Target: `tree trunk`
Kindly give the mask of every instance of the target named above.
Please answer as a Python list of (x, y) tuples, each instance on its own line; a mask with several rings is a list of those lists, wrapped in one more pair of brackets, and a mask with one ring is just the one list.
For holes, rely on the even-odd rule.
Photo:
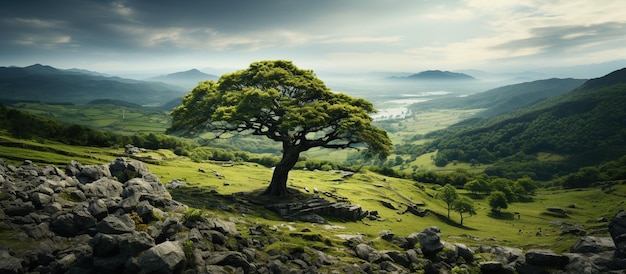
[(463, 226), (463, 215), (464, 214), (460, 213), (460, 225)]
[(295, 165), (298, 160), (301, 151), (296, 147), (284, 146), (282, 159), (277, 165), (274, 170), (271, 182), (267, 189), (265, 190), (264, 194), (270, 196), (285, 197), (289, 196), (287, 185), (288, 173)]

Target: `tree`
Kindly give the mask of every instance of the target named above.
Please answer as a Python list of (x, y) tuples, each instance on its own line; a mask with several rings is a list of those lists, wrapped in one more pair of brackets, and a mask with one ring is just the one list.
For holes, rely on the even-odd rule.
[(207, 131), (215, 132), (216, 138), (225, 133), (244, 133), (262, 136), (282, 143), (282, 158), (276, 166), (269, 186), (263, 194), (274, 196), (289, 196), (287, 185), (288, 174), (298, 160), (300, 153), (315, 147), (338, 149), (353, 148), (363, 148), (366, 156), (387, 157), (392, 148), (392, 144), (385, 131), (373, 126), (370, 114), (375, 112), (373, 105), (364, 99), (354, 98), (344, 94), (332, 92), (312, 71), (299, 69), (288, 60), (253, 62), (249, 68), (232, 73), (223, 75), (217, 82), (209, 81), (202, 82), (183, 98), (183, 104), (175, 108), (171, 114), (173, 118), (169, 133), (183, 131), (188, 134), (197, 134)]
[(492, 212), (500, 213), (501, 209), (505, 209), (508, 208), (508, 201), (507, 201), (505, 193), (501, 191), (493, 191), (488, 198), (488, 202), (491, 208)]
[(476, 214), (473, 201), (469, 198), (465, 196), (461, 196), (461, 197), (453, 202), (452, 206), (453, 210), (459, 213), (460, 217), (460, 224), (463, 225), (464, 215), (462, 214), (467, 213), (471, 216)]
[(455, 187), (449, 184), (447, 184), (442, 187), (438, 190), (437, 197), (447, 203), (447, 216), (449, 220), (450, 218), (450, 212), (452, 204), (458, 197)]

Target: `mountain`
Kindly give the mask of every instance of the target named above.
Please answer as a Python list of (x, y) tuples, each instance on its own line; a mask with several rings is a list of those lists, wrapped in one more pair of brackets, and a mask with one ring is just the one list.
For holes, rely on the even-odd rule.
[(208, 74), (204, 73), (196, 69), (192, 69), (187, 71), (173, 73), (165, 75), (145, 79), (151, 81), (155, 81), (167, 83), (173, 85), (180, 86), (188, 90), (193, 89), (199, 82), (207, 80), (216, 80), (220, 78), (216, 75)]
[[(602, 77), (589, 80), (574, 90), (536, 103), (505, 114), (486, 119), (475, 119), (467, 120), (447, 129), (428, 136), (435, 139), (424, 150), (429, 151), (438, 150), (437, 158), (441, 159), (441, 165), (451, 161), (457, 161), (494, 164), (485, 170), (488, 174), (504, 177), (518, 177), (524, 175), (547, 180), (585, 166), (593, 166), (603, 162), (616, 159), (626, 154), (626, 82), (626, 69), (621, 69)], [(557, 155), (557, 160), (547, 161), (540, 159), (541, 155)]]
[(433, 70), (426, 70), (428, 71), (423, 71), (419, 73), (410, 75), (405, 77), (390, 77), (390, 79), (416, 80), (423, 81), (474, 81), (477, 79), (467, 74), (447, 71)]
[(121, 100), (142, 105), (160, 105), (185, 94), (186, 90), (180, 87), (158, 82), (143, 81), (106, 76), (93, 72), (76, 69), (66, 70), (57, 69), (53, 67), (38, 64), (25, 67), (0, 67), (0, 101), (37, 101), (51, 103), (57, 103), (61, 102), (79, 104), (84, 104), (94, 100), (103, 99)]
[(477, 93), (464, 97), (450, 97), (440, 98), (420, 103), (415, 107), (422, 109), (428, 108), (443, 109), (486, 109), (477, 115), (483, 117), (489, 117), (509, 112), (515, 109), (533, 104), (538, 101), (568, 92), (578, 87), (587, 80), (581, 79), (570, 79), (547, 79), (521, 83), (499, 87), (483, 92)]

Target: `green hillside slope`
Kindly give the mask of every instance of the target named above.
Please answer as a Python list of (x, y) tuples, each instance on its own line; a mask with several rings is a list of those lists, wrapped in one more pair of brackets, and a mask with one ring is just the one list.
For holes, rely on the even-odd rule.
[[(436, 139), (426, 146), (428, 151), (438, 150), (437, 159), (442, 164), (452, 161), (460, 161), (487, 164), (498, 163), (502, 165), (514, 163), (521, 165), (531, 164), (535, 170), (529, 170), (542, 179), (549, 179), (554, 176), (573, 171), (583, 166), (595, 165), (602, 162), (615, 159), (626, 154), (626, 86), (620, 79), (626, 79), (626, 68), (612, 73), (604, 77), (587, 81), (582, 87), (558, 97), (546, 100), (514, 112), (488, 119), (479, 119), (469, 120), (432, 135)], [(542, 153), (555, 154), (565, 156), (562, 161), (537, 163), (538, 157)]]

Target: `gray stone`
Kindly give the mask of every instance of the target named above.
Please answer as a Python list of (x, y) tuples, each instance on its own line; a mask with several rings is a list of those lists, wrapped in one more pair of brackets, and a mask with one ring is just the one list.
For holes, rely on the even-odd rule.
[(609, 225), (609, 231), (615, 245), (617, 249), (622, 256), (626, 257), (626, 210), (620, 210), (612, 219)]
[(137, 259), (141, 270), (146, 273), (151, 273), (155, 272), (162, 273), (174, 273), (178, 271), (183, 267), (185, 260), (185, 254), (180, 244), (170, 241), (166, 241), (149, 249)]
[(370, 262), (375, 262), (379, 261), (382, 257), (380, 253), (376, 250), (368, 245), (363, 243), (357, 245), (354, 249), (355, 252), (359, 258)]
[(23, 273), (23, 269), (22, 264), (23, 260), (19, 258), (14, 257), (7, 251), (3, 249), (0, 249), (0, 273)]
[(47, 222), (42, 222), (42, 223), (35, 225), (26, 225), (22, 228), (28, 236), (36, 240), (41, 240), (52, 237), (54, 234), (50, 231), (49, 226)]
[(242, 253), (233, 251), (226, 251), (224, 252), (216, 252), (212, 253), (210, 257), (205, 260), (205, 264), (209, 265), (232, 266), (238, 268), (242, 268), (245, 273), (250, 273), (254, 266), (246, 260), (245, 256)]
[(30, 201), (24, 201), (19, 198), (15, 200), (6, 200), (0, 202), (0, 208), (3, 208), (4, 213), (9, 216), (23, 216), (27, 215), (35, 210), (34, 204)]
[(83, 185), (82, 189), (85, 195), (89, 198), (106, 198), (117, 197), (121, 196), (123, 190), (123, 185), (119, 182), (109, 178), (105, 177), (90, 183)]
[(602, 237), (586, 236), (581, 238), (571, 247), (570, 251), (573, 253), (596, 253), (615, 250), (615, 245), (611, 237)]
[(119, 234), (130, 233), (135, 230), (135, 225), (133, 221), (126, 215), (122, 215), (127, 217), (126, 218), (122, 217), (118, 217), (114, 215), (108, 215), (99, 222), (96, 227), (96, 231), (107, 234)]
[(432, 255), (442, 250), (444, 246), (441, 240), (441, 232), (439, 228), (434, 226), (423, 229), (421, 232), (420, 231), (417, 235), (422, 252), (426, 255)]
[(38, 192), (32, 192), (31, 195), (31, 199), (33, 203), (37, 208), (41, 208), (46, 205), (50, 203), (52, 201), (52, 197), (49, 195), (44, 193)]
[(50, 230), (62, 236), (69, 237), (75, 236), (79, 234), (86, 233), (88, 229), (94, 228), (96, 224), (96, 219), (85, 209), (77, 209), (70, 212), (58, 212), (52, 215), (50, 225)]
[(93, 200), (89, 203), (88, 210), (97, 220), (100, 220), (108, 215), (108, 208), (106, 204), (104, 199), (95, 199), (97, 200)]
[(567, 256), (554, 253), (552, 250), (532, 249), (525, 253), (526, 263), (536, 266), (545, 266), (554, 267), (559, 269), (563, 269), (568, 263), (569, 259)]
[(81, 184), (85, 184), (93, 182), (106, 177), (111, 177), (111, 174), (107, 166), (101, 165), (90, 165), (84, 166), (76, 161), (72, 161), (66, 167), (66, 175), (71, 176), (75, 176)]
[(117, 178), (120, 182), (124, 183), (129, 180), (133, 178), (140, 178), (150, 173), (147, 167), (143, 162), (132, 160), (128, 160), (125, 158), (121, 157), (114, 160), (114, 161), (109, 164), (109, 171), (112, 176)]

